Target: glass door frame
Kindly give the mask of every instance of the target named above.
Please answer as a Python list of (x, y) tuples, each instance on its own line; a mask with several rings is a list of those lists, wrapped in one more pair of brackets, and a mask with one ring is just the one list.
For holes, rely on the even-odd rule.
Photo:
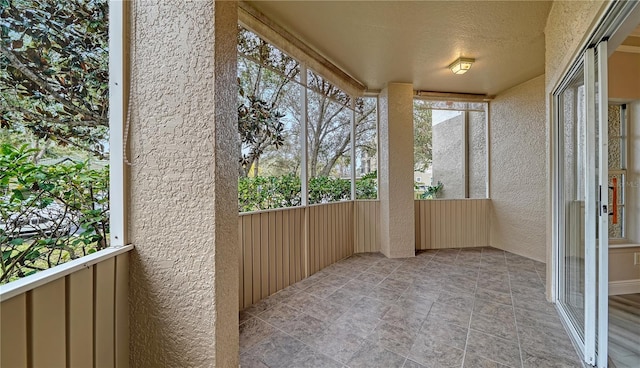
[[(608, 168), (608, 71), (607, 64), (608, 56), (637, 25), (640, 18), (640, 1), (612, 1), (606, 6), (598, 20), (598, 24), (582, 44), (576, 57), (551, 95), (551, 122), (550, 127), (552, 168), (551, 172), (552, 208), (552, 267), (551, 294), (563, 322), (587, 363), (601, 368), (607, 367), (608, 357), (608, 241), (608, 202), (609, 198)], [(596, 147), (607, 154), (598, 156), (598, 180), (597, 203), (589, 210), (596, 219), (594, 226), (598, 226), (599, 235), (598, 246), (590, 250), (590, 257), (595, 259), (589, 267), (592, 271), (589, 277), (591, 286), (585, 287), (589, 292), (589, 317), (585, 319), (585, 338), (589, 325), (588, 338), (581, 342), (577, 331), (560, 302), (560, 286), (563, 281), (561, 251), (564, 224), (559, 223), (563, 214), (559, 200), (563, 200), (560, 186), (562, 170), (560, 163), (564, 158), (560, 156), (559, 145), (562, 132), (558, 130), (560, 119), (561, 95), (585, 61), (585, 55), (592, 63), (590, 68), (592, 72), (589, 76), (585, 75), (585, 89), (589, 80), (598, 84), (590, 84), (595, 98), (590, 99), (595, 120), (591, 120), (594, 128), (596, 123), (600, 133)], [(592, 57), (587, 55), (593, 52)], [(586, 276), (590, 273), (585, 270)]]
[[(595, 247), (596, 239), (595, 222), (596, 197), (595, 154), (595, 92), (594, 49), (587, 49), (565, 77), (563, 82), (553, 95), (554, 117), (554, 140), (556, 149), (554, 153), (555, 170), (554, 191), (554, 239), (556, 252), (555, 263), (555, 300), (558, 311), (580, 353), (583, 360), (590, 364), (595, 365), (595, 328), (591, 322), (595, 320)], [(584, 226), (583, 230), (584, 242), (584, 286), (583, 293), (584, 305), (583, 316), (574, 318), (569, 305), (564, 304), (564, 299), (571, 291), (567, 289), (567, 269), (566, 260), (567, 240), (566, 233), (571, 230), (567, 228), (565, 204), (566, 200), (565, 185), (581, 185), (584, 192)], [(565, 162), (565, 126), (568, 123), (580, 125), (575, 128), (584, 132), (584, 143), (581, 148), (582, 152), (575, 158), (582, 161), (577, 165), (583, 167), (582, 178), (576, 177), (577, 183), (565, 183), (565, 171), (569, 169)], [(572, 82), (582, 74), (584, 94), (580, 94)], [(572, 105), (575, 110), (572, 116), (573, 122), (565, 121), (564, 108)], [(572, 101), (566, 100), (565, 92), (575, 88)], [(574, 147), (580, 149), (580, 143)], [(582, 113), (576, 110), (582, 108)], [(581, 115), (584, 119), (577, 119)]]

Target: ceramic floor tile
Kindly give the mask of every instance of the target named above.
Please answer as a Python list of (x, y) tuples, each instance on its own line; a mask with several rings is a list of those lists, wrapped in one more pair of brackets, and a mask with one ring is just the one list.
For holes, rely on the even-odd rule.
[(404, 328), (398, 325), (385, 322), (381, 322), (371, 333), (366, 339), (386, 349), (406, 357), (409, 352), (414, 342), (417, 331)]
[(352, 368), (370, 368), (374, 367), (395, 368), (402, 368), (406, 358), (388, 350), (372, 342), (366, 342), (348, 363), (348, 366)]
[(325, 298), (333, 293), (338, 290), (339, 287), (328, 284), (323, 281), (318, 282), (312, 285), (308, 288), (304, 290), (306, 292), (317, 297), (321, 298)]
[[(368, 297), (390, 304), (396, 302), (403, 294), (405, 290), (401, 289), (385, 288), (380, 286), (376, 286), (378, 287), (373, 288), (369, 294), (367, 294)], [(384, 281), (383, 283), (380, 285), (384, 285)]]
[(291, 307), (285, 304), (281, 304), (264, 312), (259, 315), (259, 318), (272, 325), (279, 328), (283, 328), (286, 323), (299, 317), (304, 313), (297, 309)]
[(468, 327), (471, 315), (471, 306), (459, 307), (447, 304), (437, 302), (432, 305), (427, 318), (427, 322), (434, 321), (443, 321), (449, 323), (455, 324), (462, 327)]
[(365, 339), (377, 326), (381, 322), (378, 317), (367, 313), (364, 313), (356, 309), (345, 312), (334, 324), (339, 326), (344, 329), (348, 330), (355, 335)]
[(342, 364), (319, 352), (314, 350), (309, 347), (304, 348), (280, 367), (285, 368), (342, 368)]
[(515, 320), (513, 316), (509, 318), (505, 318), (501, 316), (481, 314), (474, 313), (472, 316), (470, 328), (477, 331), (507, 339), (514, 341), (517, 341), (518, 336), (517, 333)]
[(333, 321), (340, 317), (343, 313), (347, 311), (349, 307), (343, 304), (338, 304), (333, 302), (329, 300), (324, 299), (307, 304), (304, 313), (312, 316), (322, 321)]
[(403, 367), (404, 368), (424, 368), (426, 367), (410, 359), (407, 359), (404, 364)]
[(314, 348), (324, 354), (341, 363), (346, 364), (360, 349), (366, 340), (354, 334), (347, 332), (347, 330), (342, 330), (342, 333), (337, 332), (338, 330), (329, 328), (325, 334), (315, 342)]
[(489, 360), (474, 354), (467, 352), (465, 355), (463, 368), (514, 368), (503, 364)]
[(536, 352), (523, 348), (522, 350), (523, 368), (530, 368), (547, 367), (552, 368), (581, 368), (583, 367), (576, 355), (577, 354), (557, 355), (551, 354), (547, 352)]
[(243, 354), (241, 355), (240, 356), (240, 367), (245, 368), (270, 368), (265, 364), (259, 359), (249, 354)]
[(416, 337), (416, 340), (412, 349), (420, 345), (427, 347), (432, 347), (442, 345), (452, 346), (461, 350), (464, 349), (468, 333), (468, 329), (452, 324), (447, 323), (440, 320), (430, 321), (427, 319), (418, 333)]
[(311, 343), (317, 339), (327, 327), (327, 323), (308, 315), (304, 314), (303, 315), (293, 320), (289, 321), (283, 325), (282, 330), (294, 337), (295, 337), (307, 343)]
[(510, 292), (497, 291), (485, 288), (478, 287), (476, 291), (475, 297), (484, 300), (488, 300), (507, 305), (512, 305), (512, 298)]
[(517, 341), (503, 339), (495, 336), (489, 335), (473, 330), (471, 330), (467, 342), (466, 352), (496, 362), (513, 367), (520, 367), (522, 366), (519, 347)]
[(427, 316), (426, 314), (415, 313), (408, 310), (398, 305), (392, 305), (389, 309), (384, 315), (381, 320), (387, 323), (398, 326), (407, 330), (414, 331), (416, 332), (420, 330), (424, 321), (426, 320)]
[[(543, 279), (538, 275), (545, 272), (545, 265), (491, 248), (420, 251), (416, 257), (407, 259), (387, 259), (379, 253), (358, 254), (336, 263), (240, 312), (240, 360), (243, 367), (258, 368), (303, 367), (378, 368), (396, 367), (419, 368), (468, 367), (489, 368), (548, 367), (580, 367), (580, 361), (553, 305), (545, 301)], [(617, 360), (622, 367), (634, 367), (636, 356), (625, 355), (631, 362)]]
[(359, 293), (340, 288), (330, 295), (325, 298), (334, 303), (346, 306), (351, 306), (355, 304), (363, 298), (363, 295), (359, 294)]
[(356, 279), (352, 279), (343, 286), (342, 285), (341, 290), (342, 290), (357, 294), (364, 296), (370, 293), (377, 285), (370, 283), (366, 282)]
[(254, 317), (239, 325), (239, 340), (240, 350), (244, 352), (245, 351), (266, 338), (272, 335), (276, 331), (274, 327), (259, 319)]
[(305, 348), (305, 344), (298, 340), (281, 332), (276, 332), (267, 338), (254, 345), (248, 352), (251, 355), (257, 358), (269, 367), (277, 367), (285, 365), (289, 359), (300, 351)]

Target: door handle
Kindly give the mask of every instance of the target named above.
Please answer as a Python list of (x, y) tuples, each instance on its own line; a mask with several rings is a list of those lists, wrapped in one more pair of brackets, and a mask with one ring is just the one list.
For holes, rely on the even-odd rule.
[(615, 177), (613, 178), (612, 179), (612, 187), (611, 187), (613, 191), (612, 196), (612, 219), (612, 223), (617, 225), (618, 221), (618, 206), (617, 193), (618, 189), (617, 182), (617, 178)]

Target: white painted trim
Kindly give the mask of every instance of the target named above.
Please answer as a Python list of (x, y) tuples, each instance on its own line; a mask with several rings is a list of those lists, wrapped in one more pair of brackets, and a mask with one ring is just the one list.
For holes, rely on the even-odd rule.
[[(607, 41), (602, 41), (597, 46), (597, 68), (598, 72), (597, 89), (598, 102), (597, 121), (599, 133), (599, 140), (597, 149), (599, 153), (599, 173), (600, 201), (599, 220), (599, 234), (608, 234), (609, 208), (608, 193), (609, 195), (608, 162), (608, 65)], [(597, 318), (597, 367), (607, 368), (608, 358), (608, 291), (609, 257), (608, 236), (600, 236), (597, 257), (598, 270), (597, 303), (598, 307)]]
[(110, 163), (110, 190), (109, 194), (110, 204), (110, 246), (123, 246), (126, 242), (125, 217), (124, 144), (123, 140), (124, 134), (124, 38), (124, 3), (120, 1), (109, 1), (109, 109)]
[(3, 302), (13, 297), (31, 290), (80, 270), (130, 251), (134, 248), (132, 244), (120, 247), (110, 247), (94, 253), (65, 263), (9, 283), (4, 285), (0, 286), (0, 302)]
[(596, 349), (595, 345), (596, 335), (596, 308), (597, 304), (596, 293), (596, 276), (597, 272), (596, 261), (596, 230), (597, 222), (595, 210), (598, 204), (596, 196), (596, 162), (595, 157), (596, 147), (596, 111), (595, 107), (596, 95), (595, 64), (595, 48), (589, 48), (585, 51), (584, 60), (584, 75), (586, 118), (586, 139), (584, 155), (586, 161), (584, 178), (585, 186), (585, 226), (584, 230), (585, 248), (584, 285), (585, 289), (584, 310), (584, 359), (588, 364), (595, 365)]
[(487, 199), (491, 198), (491, 134), (490, 130), (491, 126), (490, 113), (490, 101), (485, 104), (485, 153), (485, 195)]
[(575, 349), (580, 357), (584, 356), (584, 341), (580, 340), (580, 335), (575, 326), (571, 321), (569, 314), (562, 303), (555, 303), (556, 309), (560, 317), (561, 322), (563, 326), (568, 333)]
[(301, 205), (304, 207), (308, 205), (308, 147), (307, 145), (308, 139), (307, 104), (308, 104), (308, 92), (307, 69), (306, 63), (300, 61), (300, 82), (302, 86), (300, 111), (301, 115), (300, 119), (301, 123), (301, 132), (300, 136), (301, 154)]
[(350, 167), (351, 171), (351, 200), (353, 201), (357, 199), (356, 190), (356, 123), (355, 100), (355, 96), (350, 96), (351, 118), (351, 127), (350, 136), (351, 142), (350, 155), (351, 163)]
[(640, 279), (633, 280), (611, 281), (608, 284), (609, 288), (608, 295), (619, 295), (640, 293)]

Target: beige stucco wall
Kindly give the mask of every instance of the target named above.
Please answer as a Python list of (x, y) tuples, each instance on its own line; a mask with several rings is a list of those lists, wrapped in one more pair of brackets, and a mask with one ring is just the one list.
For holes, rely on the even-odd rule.
[(442, 181), (443, 187), (437, 198), (448, 199), (456, 199), (465, 198), (465, 190), (464, 155), (465, 151), (464, 142), (464, 115), (459, 115), (432, 126), (432, 175), (434, 184)]
[(486, 113), (483, 111), (469, 111), (468, 114), (468, 168), (469, 198), (487, 198), (486, 180), (487, 172), (486, 168), (487, 162), (486, 145)]
[(136, 246), (131, 256), (130, 297), (131, 367), (238, 367), (238, 279), (237, 186), (236, 59), (237, 3), (232, 1), (206, 1), (156, 0), (135, 2), (134, 11), (135, 22), (132, 75), (134, 100), (131, 108), (130, 157), (130, 240)]
[(443, 199), (458, 199), (465, 198), (465, 180), (468, 184), (468, 198), (486, 198), (486, 121), (484, 112), (469, 111), (467, 120), (468, 126), (467, 131), (468, 151), (467, 168), (465, 169), (464, 115), (456, 116), (432, 126), (432, 151), (433, 155), (432, 164), (432, 173), (434, 185), (439, 181), (443, 183), (443, 188), (437, 197)]
[[(547, 264), (551, 264), (552, 258), (552, 238), (553, 234), (552, 217), (552, 174), (551, 115), (551, 97), (553, 91), (577, 54), (581, 45), (591, 33), (599, 18), (609, 1), (593, 0), (595, 1), (554, 1), (550, 11), (545, 29), (545, 89), (546, 111), (546, 170), (547, 174), (546, 193), (546, 257)], [(547, 267), (547, 297), (551, 298), (552, 267)]]
[(546, 181), (545, 160), (544, 76), (539, 76), (506, 91), (497, 96), (490, 104), (491, 128), (490, 136), (491, 150), (491, 191), (490, 196), (492, 204), (490, 227), (490, 244), (494, 247), (540, 261), (545, 261), (545, 185)]
[(413, 88), (411, 84), (403, 83), (389, 83), (381, 92), (379, 98), (379, 180), (381, 252), (389, 258), (411, 257), (415, 256), (415, 232), (413, 176)]

